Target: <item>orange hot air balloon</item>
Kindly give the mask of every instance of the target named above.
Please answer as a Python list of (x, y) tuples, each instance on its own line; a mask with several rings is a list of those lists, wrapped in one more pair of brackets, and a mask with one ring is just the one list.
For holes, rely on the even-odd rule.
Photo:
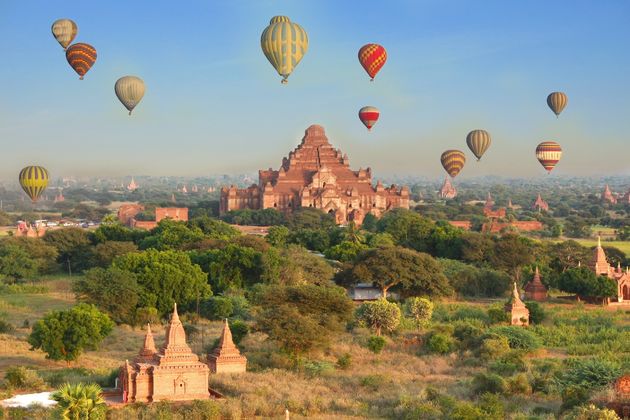
[(462, 151), (456, 150), (448, 150), (443, 152), (441, 156), (441, 161), (442, 165), (448, 174), (452, 177), (456, 177), (464, 166), (466, 161), (465, 155)]
[(536, 156), (538, 160), (545, 169), (550, 173), (554, 168), (561, 158), (562, 154), (562, 150), (560, 145), (553, 141), (547, 141), (539, 144), (536, 148)]
[(385, 48), (378, 44), (366, 44), (358, 51), (358, 58), (361, 64), (373, 81), (376, 75), (384, 65), (387, 59), (387, 54)]
[(66, 56), (67, 60), (70, 65), (80, 77), (82, 81), (84, 76), (90, 69), (96, 60), (97, 56), (95, 48), (88, 44), (82, 43), (77, 43), (70, 46), (66, 51)]
[(365, 106), (359, 110), (359, 117), (363, 124), (367, 127), (368, 131), (370, 131), (372, 127), (377, 121), (380, 115), (380, 111), (376, 107), (370, 106)]

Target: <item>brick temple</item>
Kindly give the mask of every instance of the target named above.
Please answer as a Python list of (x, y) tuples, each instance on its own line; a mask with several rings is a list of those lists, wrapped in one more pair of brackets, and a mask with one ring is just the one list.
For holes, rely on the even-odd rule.
[(286, 213), (301, 208), (316, 208), (333, 215), (338, 225), (352, 221), (360, 225), (368, 212), (378, 217), (388, 210), (396, 208), (409, 208), (409, 188), (392, 185), (386, 188), (380, 181), (373, 185), (371, 168), (356, 170), (350, 169), (348, 156), (330, 144), (322, 126), (312, 125), (305, 130), (305, 134), (300, 144), (284, 158), (278, 170), (259, 170), (259, 182), (245, 189), (238, 189), (234, 186), (221, 188), (220, 209), (221, 214), (237, 209), (262, 209), (273, 208)]
[(512, 294), (510, 301), (504, 307), (509, 316), (511, 325), (524, 326), (529, 326), (529, 311), (526, 306), (521, 299), (519, 293), (516, 283), (515, 281), (514, 284)]
[(608, 261), (604, 250), (601, 244), (601, 238), (598, 236), (598, 243), (594, 251), (592, 264), (590, 267), (595, 273), (597, 275), (605, 276), (615, 281), (617, 286), (617, 298), (612, 300), (614, 302), (630, 304), (630, 271), (628, 267), (624, 270), (622, 269), (620, 264), (618, 264), (616, 269), (612, 267)]

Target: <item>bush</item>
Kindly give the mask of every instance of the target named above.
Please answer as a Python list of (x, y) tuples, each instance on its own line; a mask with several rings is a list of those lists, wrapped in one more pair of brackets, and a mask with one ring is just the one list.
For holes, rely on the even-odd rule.
[(591, 358), (587, 359), (566, 359), (564, 363), (564, 368), (557, 377), (558, 383), (564, 387), (578, 386), (587, 389), (598, 389), (612, 383), (620, 376), (622, 372), (621, 368), (617, 362), (596, 358)]
[(405, 306), (410, 317), (414, 319), (417, 327), (421, 327), (426, 325), (430, 320), (432, 316), (433, 312), (433, 303), (429, 300), (425, 298), (414, 297), (407, 299)]
[(463, 320), (453, 322), (454, 330), (453, 335), (460, 343), (460, 347), (462, 350), (471, 349), (478, 346), (479, 338), (484, 334), (485, 328), (483, 321), (473, 319)]
[(203, 302), (200, 306), (200, 314), (204, 317), (208, 319), (215, 320), (221, 320), (230, 317), (233, 313), (234, 308), (231, 299), (221, 296), (214, 296)]
[(619, 416), (613, 410), (605, 408), (599, 408), (592, 404), (587, 405), (583, 406), (576, 407), (570, 412), (561, 418), (564, 420), (619, 420)]
[(386, 381), (386, 379), (383, 375), (377, 374), (372, 375), (368, 375), (362, 378), (360, 382), (362, 386), (369, 388), (373, 390), (379, 390)]
[(475, 375), (472, 382), (473, 392), (478, 395), (486, 393), (503, 394), (506, 390), (506, 383), (504, 379), (500, 376), (496, 374), (492, 373), (480, 373)]
[(489, 367), (489, 370), (493, 372), (503, 376), (507, 376), (512, 375), (518, 372), (523, 372), (527, 370), (527, 366), (521, 355), (520, 351), (510, 351), (492, 362)]
[(14, 326), (7, 321), (2, 319), (0, 319), (0, 334), (10, 334), (15, 330)]
[(542, 344), (539, 337), (529, 330), (519, 326), (499, 326), (488, 329), (488, 333), (503, 336), (507, 338), (511, 349), (521, 349), (527, 351), (531, 351), (539, 348)]
[(386, 341), (384, 337), (378, 336), (372, 336), (368, 339), (367, 344), (367, 348), (371, 351), (376, 354), (379, 354), (383, 349), (386, 343)]
[(365, 325), (372, 329), (378, 337), (381, 335), (381, 331), (390, 332), (396, 329), (400, 323), (401, 315), (400, 308), (394, 303), (388, 302), (386, 299), (382, 298), (376, 301), (363, 303), (356, 311), (356, 317), (360, 323)]
[(492, 306), (488, 308), (487, 313), (491, 323), (495, 324), (507, 322), (510, 320), (510, 317), (501, 304), (492, 305)]
[(452, 317), (453, 320), (476, 319), (481, 321), (487, 324), (490, 322), (490, 319), (486, 312), (479, 308), (470, 306), (463, 306), (465, 307), (458, 308), (455, 312)]
[(505, 355), (510, 352), (510, 346), (507, 338), (503, 336), (497, 336), (489, 336), (481, 341), (481, 344), (478, 350), (479, 357), (485, 360), (492, 360), (500, 357)]
[(233, 340), (236, 345), (240, 344), (242, 340), (249, 332), (249, 326), (244, 322), (240, 320), (236, 320), (231, 323), (230, 328), (232, 335)]
[(332, 363), (325, 361), (307, 361), (304, 365), (304, 369), (306, 374), (311, 377), (322, 376), (331, 372), (334, 371), (334, 366)]
[(531, 324), (539, 324), (546, 318), (546, 314), (542, 306), (538, 303), (534, 301), (529, 301), (524, 303), (529, 311), (529, 320)]
[(562, 409), (566, 410), (581, 404), (584, 402), (589, 400), (591, 396), (591, 392), (587, 389), (583, 387), (576, 385), (572, 385), (563, 389), (561, 393), (562, 401)]
[(337, 367), (344, 370), (349, 368), (352, 364), (352, 358), (350, 353), (345, 353), (337, 359), (337, 364), (336, 362)]
[(455, 343), (453, 337), (449, 335), (442, 333), (435, 333), (430, 336), (427, 342), (427, 346), (429, 351), (433, 353), (442, 354), (446, 354), (452, 352), (454, 348)]
[(38, 375), (36, 371), (27, 368), (23, 366), (13, 366), (8, 368), (5, 375), (4, 386), (8, 388), (33, 391), (42, 391), (45, 387), (45, 383), (42, 378)]
[(507, 389), (510, 394), (532, 394), (532, 388), (529, 382), (527, 375), (524, 373), (520, 373), (512, 377), (507, 380)]

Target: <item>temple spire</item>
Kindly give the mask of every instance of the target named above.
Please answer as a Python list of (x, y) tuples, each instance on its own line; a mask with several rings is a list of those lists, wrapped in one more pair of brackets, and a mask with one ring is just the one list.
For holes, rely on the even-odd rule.
[(232, 334), (228, 322), (227, 317), (224, 321), (223, 328), (218, 345), (208, 357), (208, 361), (211, 372), (217, 373), (230, 372), (245, 372), (247, 360), (240, 352), (233, 341)]
[(190, 350), (186, 342), (185, 331), (181, 322), (178, 315), (176, 302), (175, 302), (173, 311), (166, 333), (166, 338), (165, 343), (163, 349), (168, 352), (170, 350), (178, 348)]
[(136, 360), (137, 361), (146, 361), (152, 359), (154, 354), (157, 353), (154, 340), (151, 329), (149, 323), (147, 323), (147, 329), (142, 349), (140, 351)]

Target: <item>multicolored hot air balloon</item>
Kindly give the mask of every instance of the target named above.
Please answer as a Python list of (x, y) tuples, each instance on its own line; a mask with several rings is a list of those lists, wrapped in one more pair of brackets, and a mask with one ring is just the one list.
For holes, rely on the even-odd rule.
[(275, 16), (271, 20), (269, 25), (264, 30), (261, 36), (261, 47), (266, 57), (279, 74), (283, 77), (281, 83), (286, 84), (287, 79), (306, 53), (308, 49), (308, 37), (304, 29), (296, 23), (291, 22), (289, 18), (285, 16)]
[(77, 43), (70, 46), (66, 51), (66, 57), (69, 64), (79, 75), (81, 80), (83, 80), (84, 75), (88, 72), (96, 60), (97, 56), (95, 48), (88, 44), (82, 43)]
[(467, 144), (469, 148), (477, 158), (478, 162), (483, 155), (491, 145), (491, 139), (490, 135), (487, 131), (478, 129), (472, 131), (467, 135), (466, 140)]
[(536, 148), (536, 157), (544, 168), (550, 173), (554, 168), (561, 158), (562, 154), (561, 146), (557, 143), (552, 141), (547, 141), (539, 144)]
[(145, 91), (145, 86), (143, 80), (135, 76), (126, 76), (117, 80), (115, 84), (115, 91), (116, 95), (120, 101), (127, 109), (130, 115), (137, 104), (140, 102), (144, 95)]
[(69, 46), (76, 36), (78, 32), (78, 28), (75, 22), (69, 19), (60, 19), (55, 21), (52, 25), (51, 29), (53, 34), (55, 38), (63, 48), (65, 50)]
[(448, 150), (443, 152), (441, 156), (441, 161), (442, 165), (448, 174), (452, 177), (456, 177), (464, 166), (466, 161), (465, 155), (462, 151), (456, 150)]
[(380, 111), (376, 107), (370, 106), (365, 106), (359, 110), (359, 117), (363, 124), (367, 127), (368, 131), (370, 131), (372, 127), (377, 121), (380, 115)]
[(48, 185), (49, 177), (48, 171), (44, 168), (39, 166), (27, 166), (20, 171), (19, 178), (19, 182), (22, 188), (31, 199), (34, 202), (36, 202)]
[(558, 116), (563, 110), (566, 106), (568, 102), (568, 98), (566, 94), (562, 92), (553, 92), (547, 96), (547, 103), (551, 110)]
[(384, 65), (387, 59), (387, 54), (385, 48), (378, 44), (371, 43), (363, 46), (358, 53), (358, 58), (361, 64), (373, 81), (376, 75)]

